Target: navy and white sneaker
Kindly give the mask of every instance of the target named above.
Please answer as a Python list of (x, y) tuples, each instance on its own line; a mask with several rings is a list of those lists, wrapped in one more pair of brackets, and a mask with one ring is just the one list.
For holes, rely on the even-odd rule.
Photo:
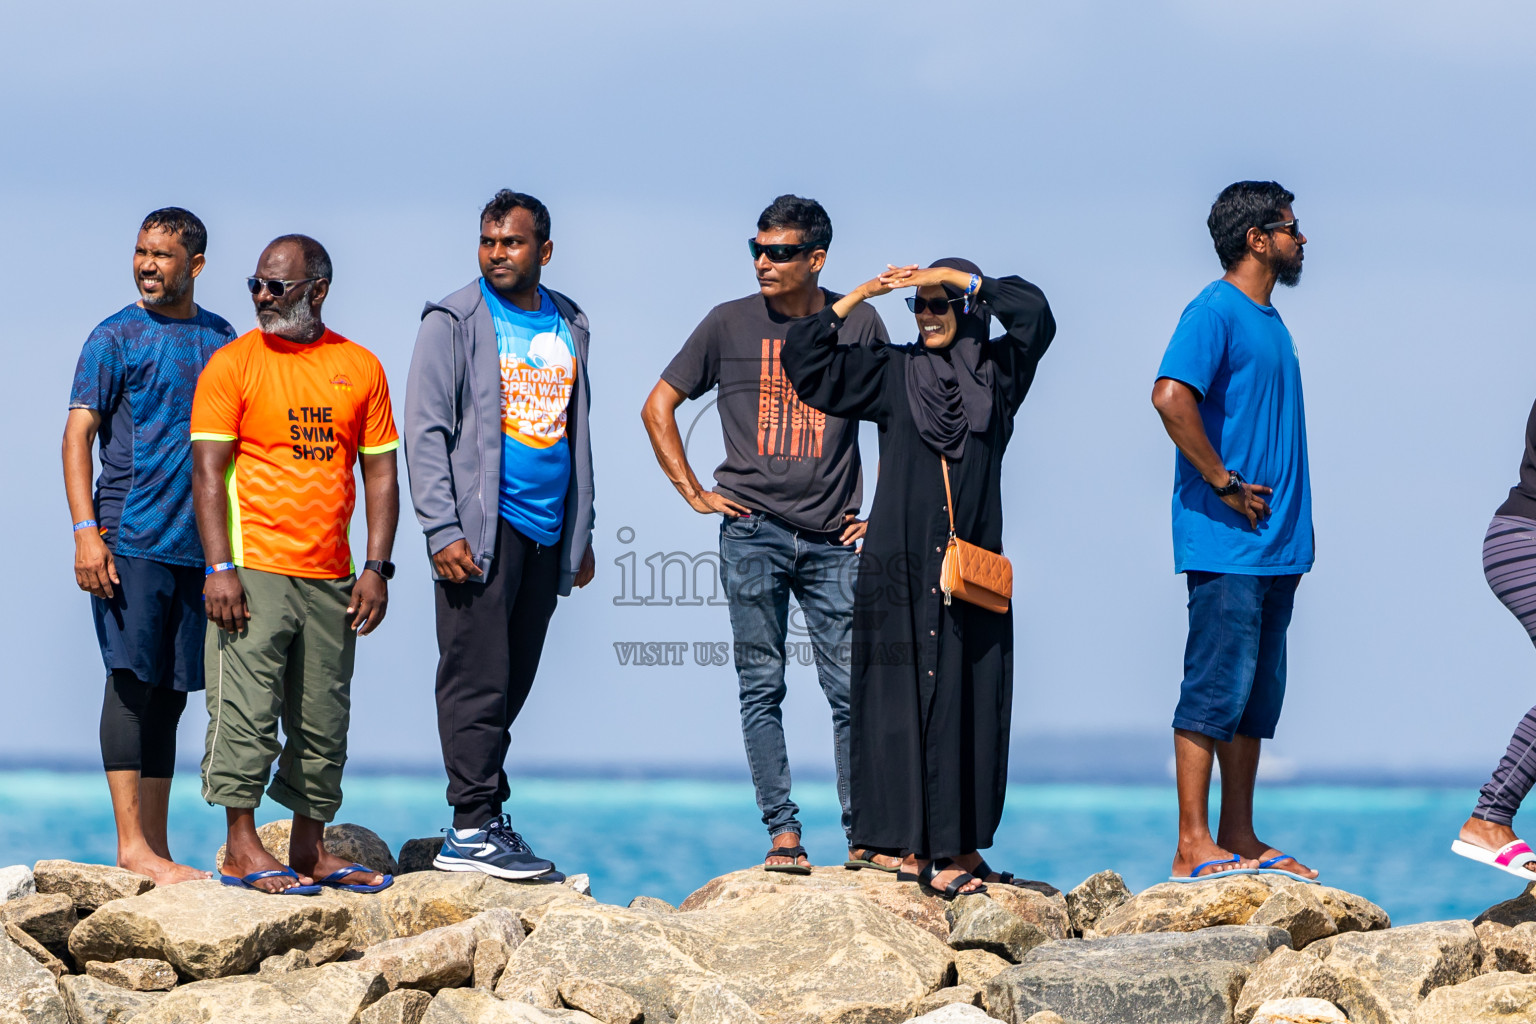
[(489, 821), (484, 828), (462, 837), (458, 829), (444, 829), (445, 839), (442, 847), (432, 863), (436, 869), (448, 871), (480, 871), (502, 879), (519, 880), (544, 878), (554, 872), (555, 866), (552, 862), (537, 857), (518, 832), (512, 830), (509, 817), (503, 815)]

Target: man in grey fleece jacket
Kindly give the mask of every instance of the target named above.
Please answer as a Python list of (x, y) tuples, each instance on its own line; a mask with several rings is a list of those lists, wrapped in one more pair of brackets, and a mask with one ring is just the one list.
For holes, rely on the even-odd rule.
[(589, 583), (594, 573), (592, 459), (589, 427), (588, 320), (565, 295), (540, 287), (540, 273), (552, 255), (548, 210), (534, 197), (502, 189), (482, 211), (479, 250), (481, 278), (424, 310), (413, 356), (405, 401), (406, 460), (414, 509), (424, 531), (436, 583), (436, 621), (440, 658), (436, 682), (438, 721), (454, 823), (434, 864), (442, 870), (481, 871), (503, 878), (555, 877), (554, 864), (535, 855), (502, 812), (510, 790), (504, 767), (512, 725), (531, 689), (557, 598)]

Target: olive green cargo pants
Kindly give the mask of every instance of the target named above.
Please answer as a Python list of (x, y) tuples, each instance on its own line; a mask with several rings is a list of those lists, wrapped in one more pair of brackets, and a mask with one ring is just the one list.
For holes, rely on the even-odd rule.
[[(202, 770), (203, 796), (209, 803), (234, 808), (258, 807), (274, 759), (279, 766), (266, 791), (275, 801), (301, 815), (330, 823), (342, 804), (341, 784), (350, 714), (350, 684), (354, 666), (356, 638), (346, 614), (354, 579), (308, 579), (242, 568), (238, 572), (251, 616), (244, 633), (229, 634), (210, 621), (205, 639), (206, 697), (209, 720)], [(286, 742), (279, 744), (278, 724), (282, 724)]]

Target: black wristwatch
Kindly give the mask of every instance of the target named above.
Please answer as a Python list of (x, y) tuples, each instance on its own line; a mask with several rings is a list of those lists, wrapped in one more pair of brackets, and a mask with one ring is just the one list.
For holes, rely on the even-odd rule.
[(1211, 484), (1217, 496), (1222, 498), (1240, 493), (1244, 480), (1238, 472), (1229, 470), (1229, 476), (1226, 485), (1218, 487)]
[(391, 579), (395, 573), (395, 566), (393, 562), (380, 560), (369, 560), (364, 562), (364, 570), (370, 570), (374, 571), (387, 581)]

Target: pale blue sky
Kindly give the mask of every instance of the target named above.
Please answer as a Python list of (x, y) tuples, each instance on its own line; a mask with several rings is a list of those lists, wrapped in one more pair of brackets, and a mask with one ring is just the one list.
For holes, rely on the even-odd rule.
[[(1302, 352), (1320, 560), (1297, 597), (1288, 706), (1273, 750), (1295, 763), (1411, 769), (1491, 765), (1536, 692), (1536, 652), (1482, 583), (1478, 551), (1488, 517), (1514, 479), (1536, 378), (1524, 267), (1532, 218), (1532, 9), (1520, 3), (1294, 3), (1283, 6), (1187, 3), (567, 3), (11, 5), (0, 42), (0, 212), (11, 229), (0, 253), (7, 371), (0, 375), (5, 586), (0, 591), (2, 753), (94, 757), (101, 670), (85, 597), (75, 590), (57, 450), (71, 371), (89, 328), (134, 298), (129, 261), (138, 219), (157, 205), (184, 204), (206, 220), (212, 241), (197, 298), (245, 330), (253, 320), (242, 282), (269, 237), (302, 230), (328, 245), (337, 269), (326, 322), (381, 356), (400, 404), (420, 306), (473, 279), (477, 208), (501, 185), (536, 193), (552, 208), (556, 251), (546, 277), (591, 314), (599, 579), (557, 610), (539, 681), (514, 738), (521, 762), (736, 762), (742, 756), (730, 669), (620, 667), (614, 642), (728, 640), (724, 608), (615, 607), (624, 555), (713, 549), (715, 523), (688, 510), (655, 467), (637, 412), (660, 369), (711, 305), (754, 288), (743, 240), (772, 196), (789, 190), (821, 199), (837, 228), (824, 283), (845, 289), (890, 263), (964, 254), (992, 273), (1023, 273), (1049, 295), (1061, 329), (1023, 412), (1005, 471), (1006, 544), (1017, 565), (1016, 745), (1035, 732), (1163, 732), (1176, 694), (1184, 633), (1183, 582), (1172, 574), (1168, 513), (1173, 454), (1147, 398), (1161, 351), (1183, 305), (1219, 272), (1203, 223), (1211, 198), (1232, 179), (1274, 177), (1293, 190), (1310, 245), (1303, 284), (1275, 297)], [(406, 505), (389, 620), (359, 653), (352, 738), (355, 759), (430, 762), (437, 754), (431, 695), (435, 651), (423, 543)], [(787, 716), (798, 763), (830, 759), (826, 707), (808, 668), (794, 668)], [(693, 452), (702, 477), (719, 458), (711, 412)], [(183, 750), (199, 749), (203, 716), (197, 700), (183, 722)], [(898, 338), (911, 326), (894, 296), (877, 304)]]

